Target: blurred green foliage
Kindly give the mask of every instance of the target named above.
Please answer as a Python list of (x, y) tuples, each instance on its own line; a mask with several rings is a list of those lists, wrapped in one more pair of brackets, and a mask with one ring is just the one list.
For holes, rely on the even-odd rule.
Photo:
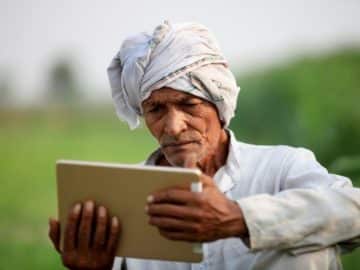
[[(2, 185), (0, 191), (0, 209), (1, 213), (0, 230), (0, 269), (62, 269), (59, 258), (51, 246), (47, 238), (47, 217), (56, 215), (56, 198), (55, 161), (62, 158), (69, 159), (92, 160), (127, 163), (140, 162), (156, 147), (156, 143), (144, 127), (131, 133), (125, 124), (118, 121), (110, 104), (106, 109), (90, 105), (85, 109), (77, 108), (73, 105), (68, 107), (24, 110), (0, 110), (0, 180)], [(239, 77), (239, 84), (242, 88), (239, 98), (237, 114), (231, 125), (240, 140), (260, 144), (285, 144), (307, 147), (315, 152), (320, 162), (334, 172), (351, 177), (356, 185), (360, 186), (360, 107), (356, 104), (360, 99), (360, 50), (351, 50), (337, 54), (300, 60), (294, 63)], [(343, 257), (344, 269), (351, 270), (360, 269), (359, 250)]]
[(0, 198), (0, 210), (1, 214), (0, 227), (0, 269), (62, 269), (60, 261), (47, 238), (47, 227), (48, 217), (57, 215), (56, 196), (55, 162), (59, 159), (92, 160), (127, 163), (141, 162), (156, 146), (155, 142), (144, 128), (131, 133), (125, 125), (120, 123), (110, 105), (106, 110), (92, 107), (87, 110), (61, 109), (56, 109), (16, 111), (0, 111), (0, 177), (1, 181)]
[[(263, 144), (283, 144), (306, 147), (314, 151), (319, 161), (328, 168), (343, 173), (347, 162), (353, 169), (351, 175), (354, 181), (360, 181), (359, 164), (360, 146), (360, 119), (360, 108), (358, 104), (360, 100), (360, 50), (354, 49), (319, 57), (307, 58), (285, 65), (238, 78), (238, 82), (242, 89), (239, 96), (236, 118), (232, 121), (231, 126), (242, 140)], [(342, 160), (340, 165), (338, 159)]]

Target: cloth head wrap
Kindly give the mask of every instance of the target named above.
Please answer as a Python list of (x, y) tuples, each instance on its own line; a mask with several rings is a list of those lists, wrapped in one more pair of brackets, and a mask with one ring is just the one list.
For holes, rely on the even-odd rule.
[(200, 24), (196, 23), (171, 24), (167, 21), (155, 28), (153, 34), (143, 33), (130, 37), (124, 41), (119, 51), (114, 58), (107, 70), (112, 90), (112, 94), (117, 114), (121, 119), (126, 121), (131, 129), (138, 127), (139, 123), (139, 118), (142, 114), (141, 104), (154, 90), (164, 87), (168, 87), (189, 93), (204, 99), (216, 105), (221, 120), (226, 127), (234, 115), (239, 88), (233, 75), (228, 68), (227, 63), (221, 53), (216, 41), (207, 28)]

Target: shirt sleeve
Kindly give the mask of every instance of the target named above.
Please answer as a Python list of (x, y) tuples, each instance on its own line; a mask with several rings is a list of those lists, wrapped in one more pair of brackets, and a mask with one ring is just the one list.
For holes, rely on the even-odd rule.
[(354, 248), (360, 245), (360, 189), (353, 187), (350, 180), (345, 177), (331, 174), (317, 162), (312, 152), (302, 148), (297, 148), (286, 160), (281, 181), (281, 191), (274, 195), (260, 194), (240, 199), (237, 201), (242, 210), (249, 233), (249, 245), (251, 250), (274, 249), (272, 248), (287, 249), (295, 255), (319, 249), (336, 244), (342, 245), (346, 248)]

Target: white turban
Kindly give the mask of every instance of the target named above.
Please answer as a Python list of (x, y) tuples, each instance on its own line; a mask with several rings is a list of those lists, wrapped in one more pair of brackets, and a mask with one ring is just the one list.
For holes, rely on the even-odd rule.
[(107, 70), (112, 90), (112, 94), (117, 114), (120, 118), (128, 123), (132, 130), (139, 125), (139, 118), (142, 114), (141, 103), (155, 90), (163, 87), (167, 87), (186, 92), (207, 100), (216, 105), (222, 122), (227, 126), (234, 115), (239, 88), (233, 75), (227, 66), (227, 62), (222, 55), (216, 41), (207, 28), (200, 24), (196, 23), (172, 24), (166, 22), (155, 28), (154, 34), (143, 33), (130, 37), (123, 42), (120, 50), (114, 58)]

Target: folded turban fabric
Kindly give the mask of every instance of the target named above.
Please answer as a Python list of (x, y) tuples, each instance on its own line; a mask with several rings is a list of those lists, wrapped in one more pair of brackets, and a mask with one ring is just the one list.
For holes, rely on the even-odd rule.
[(143, 33), (132, 36), (125, 40), (107, 70), (112, 90), (112, 94), (117, 114), (121, 119), (126, 121), (131, 129), (138, 127), (139, 123), (139, 117), (143, 113), (141, 103), (155, 90), (166, 87), (192, 94), (216, 105), (221, 120), (226, 127), (234, 115), (238, 94), (240, 90), (232, 73), (228, 68), (227, 62), (222, 55), (215, 39), (206, 27), (197, 23), (170, 24), (166, 21), (154, 29), (153, 34)]

